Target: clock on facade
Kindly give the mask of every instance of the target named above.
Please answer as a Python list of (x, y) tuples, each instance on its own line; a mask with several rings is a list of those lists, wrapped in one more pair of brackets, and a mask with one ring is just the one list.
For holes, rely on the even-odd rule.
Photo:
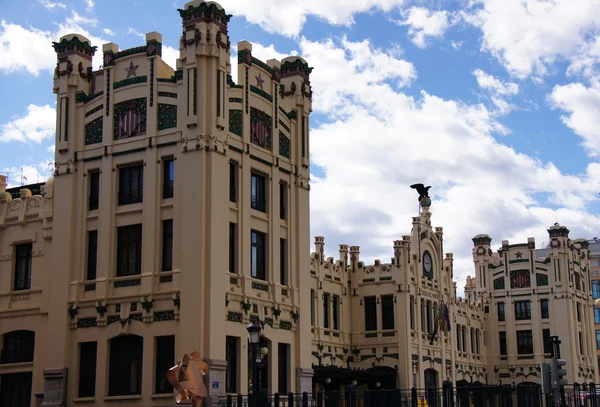
[(423, 254), (423, 273), (425, 277), (429, 278), (433, 278), (433, 268), (432, 259), (430, 253), (426, 250)]

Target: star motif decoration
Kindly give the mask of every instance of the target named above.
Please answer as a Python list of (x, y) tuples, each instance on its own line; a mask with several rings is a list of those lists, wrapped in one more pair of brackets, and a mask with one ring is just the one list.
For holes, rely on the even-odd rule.
[(518, 258), (522, 258), (522, 253), (519, 251), (515, 253), (517, 259)]
[(136, 69), (140, 66), (138, 65), (133, 65), (133, 61), (131, 61), (130, 64), (130, 66), (124, 69), (127, 71), (127, 77), (128, 79), (131, 75), (136, 76)]
[(263, 89), (263, 87), (264, 79), (260, 76), (263, 74), (259, 73), (259, 75), (255, 77), (257, 82), (257, 86)]

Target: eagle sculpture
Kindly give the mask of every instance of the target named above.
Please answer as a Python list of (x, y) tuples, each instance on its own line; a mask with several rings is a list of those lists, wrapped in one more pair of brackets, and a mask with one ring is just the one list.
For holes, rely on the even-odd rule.
[(425, 187), (424, 184), (418, 183), (420, 184), (414, 184), (410, 186), (411, 188), (416, 189), (416, 190), (419, 194), (418, 201), (420, 201), (424, 198), (429, 197), (428, 192), (428, 190), (432, 187), (430, 186)]

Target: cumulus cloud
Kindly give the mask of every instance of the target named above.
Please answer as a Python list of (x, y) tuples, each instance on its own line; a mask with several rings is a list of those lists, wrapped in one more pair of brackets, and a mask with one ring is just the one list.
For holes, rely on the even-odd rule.
[(0, 126), (0, 142), (6, 142), (15, 141), (40, 143), (44, 140), (52, 136), (55, 132), (56, 122), (56, 110), (48, 105), (40, 106), (31, 104), (27, 108), (27, 114), (11, 121)]
[(86, 10), (89, 12), (93, 11), (94, 5), (95, 7), (95, 2), (92, 0), (84, 0), (84, 2), (86, 6)]
[(503, 82), (497, 78), (485, 72), (480, 69), (476, 69), (473, 74), (476, 78), (479, 87), (492, 102), (496, 108), (496, 112), (500, 114), (507, 114), (516, 107), (514, 105), (507, 101), (507, 99), (518, 94), (519, 92), (519, 87), (516, 83), (510, 82)]
[(39, 3), (44, 7), (49, 10), (58, 9), (58, 8), (62, 9), (66, 9), (66, 5), (64, 3), (56, 2), (52, 2), (49, 0), (39, 0)]
[(112, 36), (116, 35), (114, 34), (116, 33), (112, 30), (108, 28), (104, 28), (102, 31), (105, 35)]
[(450, 25), (449, 14), (447, 11), (434, 11), (421, 7), (412, 7), (403, 13), (405, 19), (397, 22), (398, 25), (408, 26), (408, 33), (413, 43), (420, 48), (426, 48), (428, 45), (428, 38), (441, 38)]
[(8, 187), (11, 188), (34, 183), (43, 182), (52, 175), (52, 160), (45, 160), (39, 163), (24, 165), (21, 167), (7, 167), (2, 170), (2, 174), (8, 175)]
[[(311, 234), (326, 236), (326, 255), (335, 255), (338, 243), (361, 245), (361, 259), (368, 263), (377, 258), (387, 261), (393, 255), (392, 241), (411, 231), (411, 217), (418, 213), (416, 194), (408, 186), (418, 181), (431, 185), (433, 224), (445, 227), (444, 250), (455, 253), (455, 276), (463, 283), (466, 275), (473, 274), (471, 237), (480, 233), (489, 233), (498, 246), (502, 239), (522, 242), (534, 236), (538, 244), (548, 240), (546, 228), (556, 222), (570, 226), (573, 236), (590, 236), (600, 228), (600, 219), (587, 210), (587, 205), (596, 198), (596, 180), (600, 173), (600, 165), (590, 164), (586, 173), (577, 176), (565, 175), (553, 164), (519, 153), (498, 141), (495, 136), (505, 130), (497, 121), (497, 115), (482, 104), (469, 104), (456, 100), (444, 99), (425, 91), (412, 98), (390, 82), (411, 82), (417, 75), (411, 63), (391, 56), (388, 50), (376, 48), (366, 41), (352, 42), (344, 38), (340, 40), (300, 41), (300, 53), (314, 69), (311, 79), (315, 93), (313, 110), (328, 118), (311, 128), (311, 161), (313, 165), (311, 180)], [(516, 94), (518, 88), (492, 77), (480, 75), (484, 88), (505, 95)], [(343, 76), (344, 81), (332, 80)]]
[(401, 7), (405, 2), (404, 0), (345, 0), (342, 7), (339, 1), (333, 0), (307, 0), (300, 2), (290, 2), (283, 0), (267, 0), (263, 1), (243, 0), (221, 0), (220, 3), (229, 14), (242, 15), (250, 22), (259, 25), (268, 32), (273, 32), (292, 37), (299, 35), (309, 15), (334, 25), (343, 25), (348, 26), (354, 24), (354, 15), (373, 10), (379, 10), (385, 12)]
[[(30, 26), (26, 27), (18, 24), (9, 23), (4, 20), (0, 20), (0, 52), (3, 56), (0, 60), (0, 71), (4, 71), (9, 73), (17, 71), (25, 71), (36, 76), (42, 71), (52, 72), (56, 65), (56, 55), (51, 45), (52, 41), (57, 41), (63, 36), (74, 32), (82, 35), (89, 39), (93, 45), (100, 46), (109, 41), (92, 35), (84, 26), (97, 26), (97, 20), (81, 16), (74, 10), (71, 15), (66, 18), (64, 22), (57, 24), (56, 31), (44, 31)], [(93, 60), (94, 69), (98, 69), (101, 64), (102, 54), (97, 52)], [(26, 48), (22, 44), (27, 44)]]
[(563, 123), (570, 128), (583, 139), (583, 144), (589, 156), (596, 157), (600, 157), (600, 128), (598, 125), (598, 117), (600, 117), (600, 86), (587, 87), (580, 83), (573, 83), (566, 85), (556, 85), (549, 96), (551, 106), (566, 113), (560, 117)]
[(544, 75), (548, 73), (548, 67), (557, 60), (564, 59), (581, 61), (587, 59), (586, 53), (594, 34), (600, 27), (600, 3), (596, 0), (555, 0), (551, 1), (541, 0), (472, 0), (473, 7), (463, 12), (463, 19), (480, 28), (483, 34), (482, 50), (489, 52), (501, 61), (513, 75), (523, 78), (533, 74)]

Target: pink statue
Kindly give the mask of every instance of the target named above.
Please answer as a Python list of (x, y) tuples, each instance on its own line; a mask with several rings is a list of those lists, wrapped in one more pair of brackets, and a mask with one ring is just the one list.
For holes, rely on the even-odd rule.
[(178, 393), (176, 397), (176, 402), (179, 403), (184, 400), (192, 399), (192, 407), (200, 407), (204, 399), (208, 396), (208, 392), (203, 380), (203, 376), (209, 374), (209, 367), (207, 363), (202, 360), (198, 352), (194, 352), (189, 355), (185, 354), (180, 364), (173, 367), (167, 372), (167, 378), (171, 384)]

